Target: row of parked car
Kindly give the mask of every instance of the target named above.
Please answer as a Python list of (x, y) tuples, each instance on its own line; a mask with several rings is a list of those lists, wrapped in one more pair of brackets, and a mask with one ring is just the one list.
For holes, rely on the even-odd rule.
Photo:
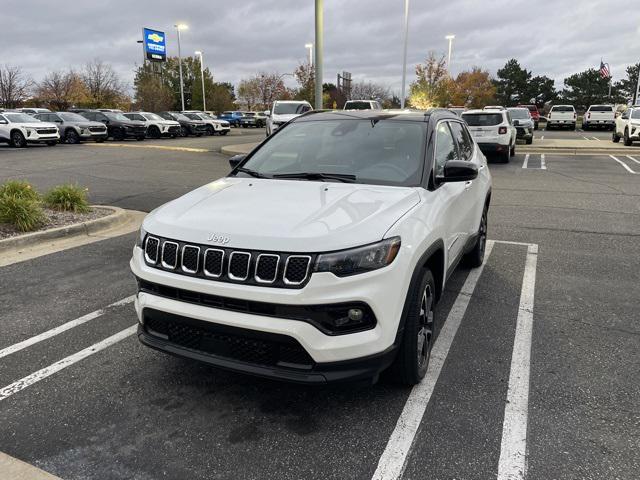
[(24, 147), (31, 143), (43, 143), (53, 146), (60, 142), (75, 144), (84, 141), (103, 142), (109, 138), (120, 141), (130, 137), (140, 141), (148, 137), (153, 138), (174, 138), (181, 136), (226, 135), (230, 130), (230, 123), (205, 112), (195, 111), (178, 112), (174, 111), (152, 112), (126, 112), (110, 109), (71, 109), (65, 112), (53, 112), (47, 109), (34, 109), (26, 108), (18, 110), (0, 110), (0, 141), (17, 148)]

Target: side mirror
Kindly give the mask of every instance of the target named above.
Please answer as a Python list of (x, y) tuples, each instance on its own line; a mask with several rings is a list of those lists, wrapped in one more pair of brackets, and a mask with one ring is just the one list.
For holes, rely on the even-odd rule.
[(247, 155), (238, 154), (240, 155), (236, 155), (229, 158), (229, 163), (232, 169), (234, 169), (243, 161), (246, 156)]
[(450, 160), (445, 163), (444, 168), (444, 175), (436, 178), (439, 183), (458, 182), (474, 180), (478, 175), (478, 169), (477, 165), (469, 161), (457, 160)]
[(271, 114), (270, 110), (266, 110), (263, 112), (265, 116), (270, 116)]

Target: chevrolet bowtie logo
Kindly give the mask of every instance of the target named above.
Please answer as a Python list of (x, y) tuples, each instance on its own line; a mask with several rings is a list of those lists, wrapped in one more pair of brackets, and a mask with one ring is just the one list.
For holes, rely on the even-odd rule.
[(164, 37), (156, 33), (153, 33), (148, 35), (148, 39), (156, 43), (162, 42)]

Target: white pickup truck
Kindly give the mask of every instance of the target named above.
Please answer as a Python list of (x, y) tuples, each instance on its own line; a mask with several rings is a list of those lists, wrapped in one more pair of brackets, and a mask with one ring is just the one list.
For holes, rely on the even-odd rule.
[(594, 128), (605, 128), (611, 130), (615, 129), (615, 113), (613, 105), (591, 105), (585, 113), (582, 124), (583, 130), (588, 130)]
[(546, 128), (550, 130), (555, 127), (568, 127), (575, 131), (577, 115), (574, 106), (570, 105), (556, 105), (552, 107), (548, 116)]

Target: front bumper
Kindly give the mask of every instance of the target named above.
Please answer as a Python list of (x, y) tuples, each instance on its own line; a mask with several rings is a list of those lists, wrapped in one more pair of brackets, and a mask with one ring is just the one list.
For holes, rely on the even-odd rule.
[(611, 127), (615, 125), (615, 121), (613, 120), (586, 120), (588, 121), (583, 121), (583, 127), (585, 126), (589, 127), (594, 126), (602, 126)]
[(516, 127), (517, 134), (517, 138), (520, 139), (529, 139), (533, 138), (533, 128), (531, 127)]
[[(375, 377), (390, 365), (395, 355), (395, 346), (379, 354), (347, 361), (323, 363), (314, 362), (296, 340), (288, 336), (214, 324), (152, 309), (144, 309), (142, 314), (144, 323), (138, 326), (138, 337), (141, 343), (152, 348), (174, 355), (193, 359), (227, 370), (296, 383), (313, 384), (370, 379)], [(172, 334), (170, 342), (168, 334)]]
[(223, 282), (173, 273), (146, 265), (141, 248), (135, 246), (130, 265), (132, 272), (138, 279), (155, 284), (198, 294), (220, 297), (239, 303), (264, 303), (295, 307), (305, 307), (317, 305), (349, 304), (359, 302), (368, 306), (376, 320), (375, 326), (366, 330), (336, 335), (327, 334), (309, 322), (259, 313), (249, 307), (243, 310), (181, 300), (143, 291), (139, 293), (135, 303), (139, 321), (144, 323), (144, 309), (151, 309), (213, 324), (287, 336), (298, 342), (315, 363), (332, 363), (352, 360), (381, 354), (395, 344), (409, 281), (405, 272), (414, 267), (410, 266), (410, 254), (401, 250), (392, 264), (384, 268), (367, 273), (341, 278), (329, 273), (314, 273), (306, 285), (299, 289), (274, 288)]
[(39, 133), (35, 130), (27, 131), (25, 135), (25, 138), (28, 143), (45, 143), (55, 141), (59, 141), (60, 137), (59, 133), (56, 128), (55, 133)]
[(105, 140), (108, 136), (107, 129), (96, 130), (92, 130), (89, 128), (81, 128), (79, 134), (80, 140)]

